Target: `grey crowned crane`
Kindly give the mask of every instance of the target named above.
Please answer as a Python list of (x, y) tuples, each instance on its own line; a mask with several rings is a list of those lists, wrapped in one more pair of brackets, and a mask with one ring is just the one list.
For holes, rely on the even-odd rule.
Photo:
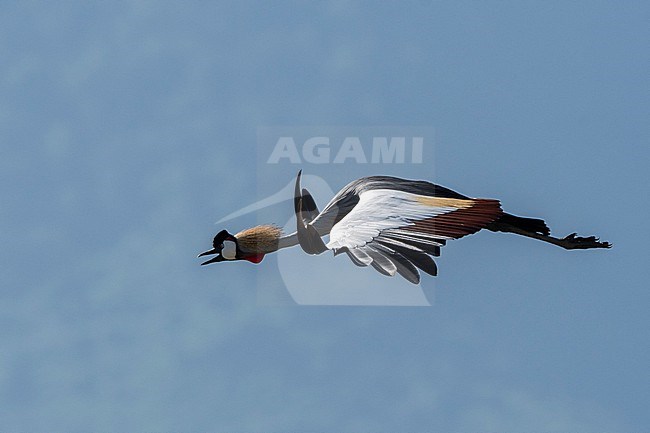
[[(437, 266), (431, 256), (437, 257), (448, 240), (458, 239), (483, 229), (516, 234), (540, 240), (568, 249), (610, 248), (611, 244), (594, 237), (579, 237), (574, 233), (562, 238), (551, 237), (549, 229), (543, 220), (516, 216), (503, 212), (499, 200), (468, 197), (441, 186), (424, 181), (407, 180), (388, 176), (373, 176), (361, 178), (350, 183), (338, 192), (320, 213), (309, 191), (300, 187), (301, 171), (295, 181), (294, 206), (297, 222), (297, 231), (285, 236), (278, 227), (271, 225), (256, 226), (233, 235), (226, 230), (221, 231), (213, 238), (213, 249), (203, 252), (199, 256), (216, 255), (201, 265), (225, 261), (245, 260), (258, 264), (266, 254), (299, 244), (307, 254), (319, 254), (331, 249), (336, 255), (344, 253), (358, 266), (371, 266), (384, 275), (393, 276), (397, 273), (416, 285), (420, 280), (419, 269), (433, 276), (437, 275)], [(327, 245), (321, 238), (326, 235), (330, 235)]]

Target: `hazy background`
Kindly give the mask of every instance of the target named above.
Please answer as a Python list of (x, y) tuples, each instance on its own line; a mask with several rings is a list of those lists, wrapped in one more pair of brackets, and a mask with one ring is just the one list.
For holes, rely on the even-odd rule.
[[(80, 2), (2, 2), (0, 15), (0, 430), (15, 432), (213, 431), (218, 432), (425, 432), (628, 432), (645, 430), (650, 423), (649, 401), (648, 180), (650, 124), (650, 7), (647, 2), (330, 2), (326, 3)], [(424, 293), (436, 295), (432, 308), (260, 307), (256, 269), (275, 265), (239, 263), (200, 268), (195, 256), (221, 227), (212, 223), (255, 198), (257, 181), (250, 156), (256, 152), (257, 127), (276, 125), (421, 125), (436, 128), (435, 163), (411, 167), (410, 177), (431, 179), (473, 196), (497, 197), (514, 213), (544, 216), (556, 234), (596, 234), (616, 245), (609, 251), (567, 251), (527, 239), (485, 232), (448, 245), (439, 261), (440, 277), (423, 279)], [(330, 185), (338, 189), (350, 179), (335, 167)], [(227, 223), (233, 231), (245, 226), (244, 220)]]

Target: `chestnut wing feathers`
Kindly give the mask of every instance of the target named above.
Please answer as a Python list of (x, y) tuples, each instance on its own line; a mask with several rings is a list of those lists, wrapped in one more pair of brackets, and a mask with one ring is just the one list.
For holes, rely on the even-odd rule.
[[(416, 268), (435, 276), (438, 268), (430, 255), (437, 256), (447, 239), (456, 239), (480, 230), (503, 215), (499, 201), (487, 199), (472, 199), (427, 182), (401, 180), (396, 184), (394, 178), (374, 177), (361, 179), (352, 183), (345, 188), (329, 203), (321, 214), (334, 213), (336, 222), (330, 232), (330, 241), (326, 246), (337, 254), (345, 252), (356, 265), (363, 266), (370, 265), (383, 274), (392, 275), (398, 273), (414, 284), (421, 278)], [(337, 202), (346, 204), (344, 212), (331, 212), (337, 208)], [(356, 198), (356, 203), (350, 207), (352, 195)], [(328, 219), (321, 217), (321, 223)], [(317, 217), (314, 224), (319, 222)]]

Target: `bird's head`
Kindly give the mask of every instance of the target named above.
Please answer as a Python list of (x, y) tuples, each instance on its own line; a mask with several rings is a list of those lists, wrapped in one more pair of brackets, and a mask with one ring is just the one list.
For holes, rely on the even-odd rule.
[(225, 229), (216, 234), (212, 241), (213, 249), (201, 253), (197, 256), (200, 257), (211, 255), (216, 255), (200, 265), (204, 265), (229, 260), (236, 260), (237, 256), (238, 242), (235, 236), (231, 234)]
[(278, 227), (270, 225), (262, 225), (241, 231), (235, 235), (230, 234), (226, 229), (221, 231), (213, 238), (213, 248), (198, 255), (200, 257), (211, 255), (216, 256), (200, 264), (205, 265), (224, 261), (245, 260), (255, 263), (261, 262), (265, 254), (277, 250), (278, 241), (281, 235), (281, 231)]

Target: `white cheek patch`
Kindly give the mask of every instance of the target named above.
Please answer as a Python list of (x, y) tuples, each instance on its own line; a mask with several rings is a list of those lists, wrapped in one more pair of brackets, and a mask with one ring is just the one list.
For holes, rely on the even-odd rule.
[(227, 240), (223, 242), (223, 250), (222, 248), (221, 254), (225, 259), (230, 260), (234, 260), (236, 257), (236, 246), (235, 242)]

